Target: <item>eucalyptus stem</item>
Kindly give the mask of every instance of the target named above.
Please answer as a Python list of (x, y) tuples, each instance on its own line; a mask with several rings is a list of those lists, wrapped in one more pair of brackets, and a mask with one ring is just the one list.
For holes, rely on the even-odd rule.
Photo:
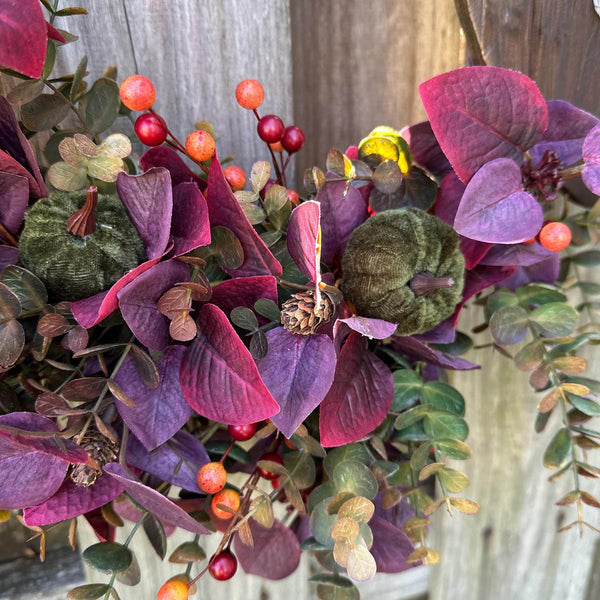
[(472, 61), (474, 65), (486, 65), (487, 63), (484, 57), (481, 44), (470, 12), (468, 0), (455, 0), (455, 8), (459, 22), (465, 36), (467, 48)]

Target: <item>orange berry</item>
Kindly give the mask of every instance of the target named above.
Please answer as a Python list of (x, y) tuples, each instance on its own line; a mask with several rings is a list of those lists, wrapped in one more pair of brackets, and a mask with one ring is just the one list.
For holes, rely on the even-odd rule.
[(200, 489), (207, 494), (214, 494), (222, 490), (225, 485), (227, 478), (227, 471), (221, 462), (209, 462), (200, 468), (197, 475), (197, 481)]
[(170, 580), (161, 586), (158, 592), (157, 600), (187, 600), (189, 591), (187, 586), (184, 582), (177, 580)]
[(239, 492), (231, 488), (227, 488), (220, 491), (213, 496), (211, 502), (211, 508), (216, 517), (223, 519), (228, 519), (232, 518), (233, 514), (218, 507), (217, 505), (225, 505), (233, 511), (237, 511), (240, 506), (240, 497)]
[(149, 110), (152, 106), (156, 97), (156, 92), (154, 86), (150, 80), (144, 76), (140, 75), (131, 75), (124, 80), (121, 84), (119, 92), (122, 103), (128, 108), (135, 111), (140, 111)]
[(292, 204), (297, 205), (299, 204), (299, 196), (297, 192), (293, 190), (289, 189), (288, 190), (288, 198), (291, 203), (292, 201)]
[(235, 94), (238, 102), (242, 107), (251, 110), (258, 108), (262, 103), (264, 99), (264, 90), (260, 82), (253, 79), (247, 79), (242, 81), (237, 85)]
[(270, 143), (269, 145), (274, 152), (282, 153), (284, 149), (281, 141), (276, 141), (278, 142)]
[(566, 224), (559, 222), (550, 222), (543, 226), (539, 234), (539, 240), (541, 245), (548, 250), (553, 252), (563, 250), (570, 244), (572, 235), (570, 229)]
[(214, 156), (215, 152), (215, 142), (212, 136), (207, 131), (197, 130), (188, 135), (185, 144), (186, 151), (191, 158), (197, 161), (202, 162), (208, 160)]
[(529, 245), (535, 242), (536, 241), (536, 237), (534, 237), (522, 242), (521, 243), (525, 245)]
[(225, 177), (230, 185), (233, 191), (239, 191), (244, 189), (246, 182), (246, 176), (244, 172), (240, 167), (232, 165), (224, 169), (223, 173)]

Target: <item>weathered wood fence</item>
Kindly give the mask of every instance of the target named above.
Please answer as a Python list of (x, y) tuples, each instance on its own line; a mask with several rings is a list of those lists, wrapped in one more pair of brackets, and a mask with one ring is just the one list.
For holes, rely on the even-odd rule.
[[(108, 65), (118, 65), (120, 79), (132, 73), (142, 73), (155, 81), (158, 97), (155, 107), (178, 137), (184, 138), (197, 120), (209, 120), (215, 127), (220, 156), (234, 155), (238, 164), (247, 170), (255, 160), (268, 157), (255, 133), (255, 117), (235, 104), (234, 86), (247, 76), (261, 80), (267, 95), (261, 112), (279, 114), (285, 122), (300, 125), (307, 135), (306, 146), (295, 160), (298, 185), (305, 167), (324, 164), (328, 149), (356, 143), (376, 125), (385, 124), (398, 128), (425, 118), (417, 92), (418, 83), (436, 74), (465, 64), (465, 45), (452, 0), (164, 0), (78, 0), (90, 15), (67, 18), (63, 25), (82, 39), (59, 51), (58, 63), (65, 72), (71, 72), (85, 53), (92, 79), (100, 76)], [(471, 479), (468, 495), (481, 503), (481, 513), (471, 517), (435, 514), (432, 536), (443, 563), (397, 576), (379, 576), (361, 588), (363, 599), (429, 598), (433, 600), (592, 600), (600, 597), (600, 538), (586, 531), (581, 539), (574, 531), (557, 534), (564, 512), (553, 504), (566, 490), (563, 483), (549, 484), (541, 457), (550, 437), (533, 433), (537, 401), (527, 384), (526, 375), (518, 373), (507, 359), (487, 349), (472, 352), (470, 359), (483, 364), (483, 372), (455, 373), (453, 383), (465, 394), (473, 458), (465, 468)], [(600, 115), (600, 20), (590, 0), (529, 0), (469, 0), (470, 7), (488, 63), (522, 70), (536, 80), (546, 97), (566, 99), (595, 114)], [(290, 597), (299, 600), (314, 597), (314, 589), (305, 582), (310, 565), (304, 562), (299, 573), (274, 587), (242, 574), (213, 591), (203, 581), (200, 593), (247, 600)], [(158, 576), (156, 563), (136, 549), (142, 568), (147, 574), (148, 588), (123, 589), (122, 598), (151, 598), (169, 570)], [(469, 329), (482, 318), (474, 307), (465, 312), (462, 328)], [(598, 526), (598, 516), (588, 516)]]

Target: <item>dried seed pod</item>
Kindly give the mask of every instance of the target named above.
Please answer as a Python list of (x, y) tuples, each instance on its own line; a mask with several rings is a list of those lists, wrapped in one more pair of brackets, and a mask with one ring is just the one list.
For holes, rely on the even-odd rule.
[(461, 299), (464, 282), (465, 261), (459, 247), (459, 236), (452, 228), (436, 217), (416, 208), (402, 208), (382, 212), (369, 219), (355, 230), (350, 237), (342, 261), (343, 279), (341, 288), (345, 298), (354, 308), (358, 315), (381, 319), (398, 324), (396, 335), (409, 335), (426, 332), (453, 313), (456, 305)]

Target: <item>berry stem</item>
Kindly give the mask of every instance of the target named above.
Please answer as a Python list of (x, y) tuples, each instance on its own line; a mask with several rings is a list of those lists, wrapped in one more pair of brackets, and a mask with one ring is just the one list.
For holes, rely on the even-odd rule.
[(236, 441), (237, 440), (233, 439), (226, 450), (225, 451), (219, 461), (221, 463), (223, 463), (224, 460), (227, 456), (230, 451), (233, 447)]

